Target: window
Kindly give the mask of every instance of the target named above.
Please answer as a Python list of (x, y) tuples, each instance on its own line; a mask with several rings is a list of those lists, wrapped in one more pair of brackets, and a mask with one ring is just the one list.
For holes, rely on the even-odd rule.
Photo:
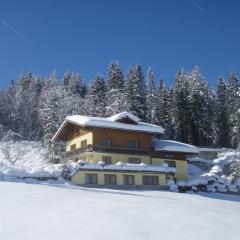
[(176, 168), (176, 162), (175, 161), (165, 160), (167, 161), (163, 161), (168, 164), (168, 167), (171, 167)]
[(173, 180), (173, 176), (171, 175), (166, 175), (166, 181)]
[(87, 145), (87, 140), (82, 140), (81, 143), (81, 147), (86, 147)]
[(129, 140), (128, 143), (128, 147), (134, 149), (138, 149), (140, 146), (140, 142), (138, 141), (133, 140)]
[(143, 185), (158, 185), (158, 176), (143, 176)]
[(139, 158), (128, 158), (128, 163), (140, 164), (141, 163), (141, 159)]
[(105, 184), (110, 185), (116, 185), (116, 175), (110, 174), (105, 174), (104, 176)]
[(70, 149), (71, 151), (75, 151), (76, 149), (76, 144), (72, 144), (71, 146), (70, 144)]
[(174, 157), (173, 153), (165, 153), (164, 156), (164, 158), (169, 159), (173, 159)]
[(110, 156), (104, 156), (103, 155), (102, 160), (106, 165), (108, 165), (112, 164), (112, 160)]
[(101, 145), (104, 146), (111, 146), (111, 138), (102, 138), (101, 141)]
[(124, 175), (123, 178), (123, 184), (126, 185), (134, 185), (134, 176), (132, 175)]
[(85, 184), (97, 184), (97, 174), (85, 174)]

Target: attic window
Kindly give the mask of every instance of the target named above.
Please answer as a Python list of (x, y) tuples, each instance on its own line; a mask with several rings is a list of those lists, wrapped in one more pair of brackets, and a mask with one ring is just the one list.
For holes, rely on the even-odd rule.
[(129, 124), (139, 124), (130, 118), (128, 117), (124, 117), (122, 118), (121, 118), (115, 121), (122, 123)]

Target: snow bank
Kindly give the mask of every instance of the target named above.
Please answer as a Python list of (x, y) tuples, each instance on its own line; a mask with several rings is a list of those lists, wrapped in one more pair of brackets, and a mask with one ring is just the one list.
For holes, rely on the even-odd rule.
[[(62, 168), (62, 164), (53, 164), (44, 162), (44, 157), (45, 149), (42, 147), (40, 142), (21, 141), (23, 142), (14, 142), (0, 143), (0, 178), (10, 177), (23, 178), (56, 178), (60, 176)], [(5, 152), (7, 148), (7, 153)]]

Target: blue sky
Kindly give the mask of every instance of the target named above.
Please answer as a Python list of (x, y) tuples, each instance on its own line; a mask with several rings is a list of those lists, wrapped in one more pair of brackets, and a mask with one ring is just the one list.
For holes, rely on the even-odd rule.
[(106, 74), (109, 63), (114, 59), (118, 59), (125, 73), (129, 64), (141, 64), (144, 70), (150, 65), (154, 71), (157, 81), (161, 77), (170, 84), (174, 79), (174, 75), (180, 66), (189, 71), (196, 65), (200, 66), (209, 82), (214, 85), (218, 76), (222, 75), (226, 77), (230, 70), (240, 72), (240, 1), (236, 0), (122, 0), (45, 0), (38, 1), (25, 0), (0, 0), (0, 87), (6, 87), (11, 79), (17, 79), (21, 71), (31, 71), (36, 74), (47, 75), (54, 69), (60, 78), (65, 70), (69, 70), (80, 73), (84, 79), (91, 80), (97, 72)]

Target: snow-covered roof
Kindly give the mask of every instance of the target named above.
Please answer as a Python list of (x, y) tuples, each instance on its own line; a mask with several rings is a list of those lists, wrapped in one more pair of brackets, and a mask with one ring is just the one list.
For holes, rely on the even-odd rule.
[(144, 163), (136, 164), (119, 162), (115, 164), (107, 165), (103, 164), (101, 161), (98, 163), (83, 162), (81, 159), (81, 164), (78, 166), (77, 171), (80, 170), (110, 170), (115, 171), (113, 170), (122, 171), (130, 171), (149, 172), (158, 172), (171, 173), (175, 173), (176, 171), (176, 169), (172, 167), (168, 167), (167, 164), (155, 165), (149, 165)]
[[(91, 117), (87, 116), (79, 115), (68, 116), (63, 123), (51, 140), (55, 140), (56, 138), (67, 123), (70, 123), (78, 125), (84, 127), (94, 127), (103, 128), (120, 129), (130, 131), (149, 132), (147, 133), (163, 134), (165, 130), (161, 127), (156, 125), (150, 124), (143, 122), (141, 122), (139, 118), (138, 118), (132, 114), (127, 112), (124, 112), (117, 114), (107, 118), (97, 117)], [(134, 122), (136, 124), (134, 124), (119, 122), (119, 120), (124, 119), (125, 119), (127, 118)]]
[(199, 148), (189, 144), (187, 144), (180, 142), (169, 140), (154, 140), (153, 142), (153, 146), (156, 151), (164, 151), (177, 152), (194, 153), (199, 153)]
[(127, 117), (128, 118), (129, 118), (135, 122), (138, 123), (136, 122), (140, 122), (140, 119), (136, 116), (129, 112), (123, 112), (116, 114), (108, 118), (108, 119), (112, 121), (116, 121)]
[(212, 162), (204, 158), (197, 156), (188, 156), (187, 159), (188, 161), (193, 162), (200, 162), (204, 163), (209, 164)]

